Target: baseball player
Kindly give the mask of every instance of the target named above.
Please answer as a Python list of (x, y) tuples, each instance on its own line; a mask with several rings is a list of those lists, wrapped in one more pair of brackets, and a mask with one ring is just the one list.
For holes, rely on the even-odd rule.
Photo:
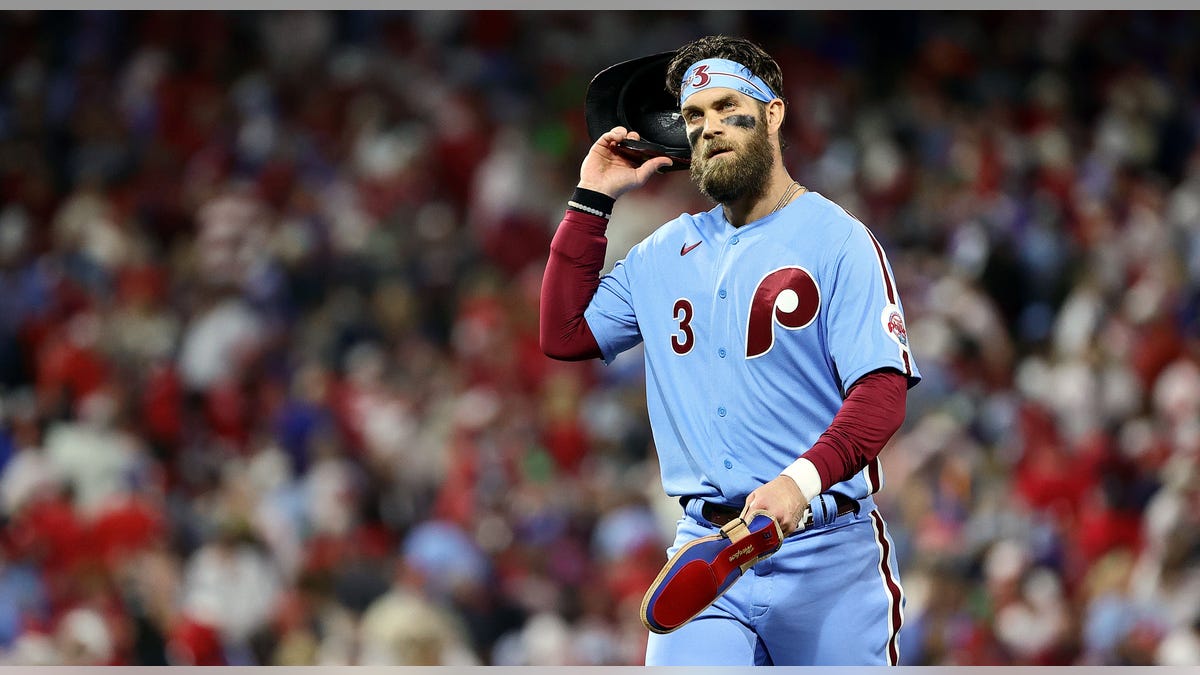
[(690, 178), (717, 206), (701, 214), (681, 214), (639, 243), (602, 278), (606, 224), (617, 197), (641, 186), (676, 160), (669, 157), (636, 157), (620, 152), (620, 142), (639, 139), (638, 133), (619, 126), (600, 136), (582, 162), (579, 182), (553, 240), (542, 286), (540, 329), (544, 353), (563, 361), (599, 358), (608, 363), (625, 350), (644, 342), (648, 411), (665, 491), (684, 506), (669, 554), (754, 509), (775, 517), (785, 538), (777, 553), (751, 567), (729, 590), (677, 631), (649, 636), (646, 665), (882, 665), (898, 663), (897, 635), (903, 621), (903, 598), (892, 542), (871, 496), (884, 485), (878, 452), (903, 422), (907, 390), (921, 379), (905, 333), (903, 309), (888, 258), (868, 228), (843, 208), (793, 180), (782, 163), (779, 133), (786, 111), (779, 65), (759, 47), (743, 39), (714, 35), (679, 48), (666, 68), (666, 87), (679, 105), (691, 152)]

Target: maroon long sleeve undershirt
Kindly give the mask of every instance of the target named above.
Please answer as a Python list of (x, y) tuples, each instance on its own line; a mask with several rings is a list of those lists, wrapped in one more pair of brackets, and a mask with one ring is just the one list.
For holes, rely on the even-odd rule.
[[(605, 218), (568, 209), (553, 238), (541, 288), (539, 334), (541, 348), (546, 355), (557, 360), (575, 361), (602, 357), (601, 351), (584, 318), (584, 313), (598, 287), (607, 246)], [(816, 468), (825, 488), (851, 477), (874, 459), (905, 419), (907, 378), (897, 371), (881, 370), (866, 374), (852, 385), (845, 401), (827, 429), (804, 455)]]
[(892, 435), (899, 429), (905, 418), (908, 381), (906, 376), (894, 370), (879, 370), (867, 374), (856, 381), (830, 425), (817, 441), (803, 456), (814, 464), (824, 489), (851, 477), (874, 460)]
[(607, 245), (605, 234), (607, 223), (605, 218), (568, 209), (553, 238), (541, 288), (539, 331), (540, 346), (546, 355), (557, 360), (575, 361), (601, 357), (602, 353), (584, 318), (584, 313), (600, 283), (600, 272), (603, 266)]

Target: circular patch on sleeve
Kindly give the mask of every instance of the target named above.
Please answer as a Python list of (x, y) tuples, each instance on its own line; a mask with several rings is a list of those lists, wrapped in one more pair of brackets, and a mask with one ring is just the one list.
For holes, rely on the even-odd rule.
[(898, 306), (894, 304), (889, 304), (884, 309), (881, 315), (881, 322), (885, 331), (891, 339), (904, 349), (908, 349), (908, 338), (903, 316)]

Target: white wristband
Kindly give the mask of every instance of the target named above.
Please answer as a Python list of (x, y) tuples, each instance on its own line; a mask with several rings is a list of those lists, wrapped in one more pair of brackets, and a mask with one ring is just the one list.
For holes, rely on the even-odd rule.
[(792, 479), (805, 497), (806, 501), (810, 501), (822, 492), (820, 475), (811, 461), (801, 457), (783, 470), (780, 474)]

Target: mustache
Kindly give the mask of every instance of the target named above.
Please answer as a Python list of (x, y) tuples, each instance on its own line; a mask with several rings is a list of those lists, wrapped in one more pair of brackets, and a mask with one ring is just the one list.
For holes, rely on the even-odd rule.
[(730, 144), (721, 143), (709, 144), (704, 150), (703, 155), (705, 158), (709, 158), (721, 152), (736, 150), (734, 146)]
[(734, 146), (722, 141), (710, 141), (708, 147), (701, 148), (701, 136), (702, 130), (698, 128), (689, 133), (688, 137), (693, 153), (705, 159), (710, 158), (719, 152), (735, 150)]

